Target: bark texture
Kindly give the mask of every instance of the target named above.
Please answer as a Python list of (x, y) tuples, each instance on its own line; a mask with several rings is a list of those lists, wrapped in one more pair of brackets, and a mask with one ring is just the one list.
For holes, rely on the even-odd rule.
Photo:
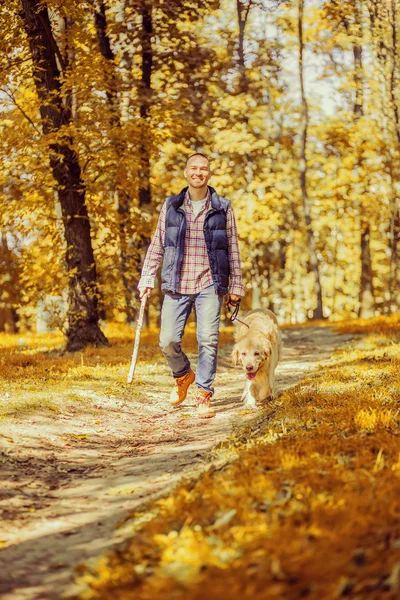
[(303, 57), (304, 49), (303, 27), (304, 5), (304, 0), (299, 0), (298, 23), (299, 51), (299, 69), (302, 109), (302, 124), (301, 139), (300, 162), (299, 170), (300, 174), (300, 183), (307, 236), (310, 266), (310, 268), (314, 276), (314, 290), (317, 302), (317, 306), (313, 312), (313, 319), (323, 319), (323, 307), (322, 292), (320, 280), (319, 264), (317, 254), (316, 244), (312, 225), (311, 214), (311, 205), (307, 188), (307, 141), (309, 121), (308, 104), (305, 92), (304, 81)]
[[(147, 0), (142, 0), (141, 7), (142, 31), (142, 53), (141, 78), (139, 99), (140, 105), (140, 115), (145, 132), (151, 104), (152, 87), (151, 82), (153, 59), (152, 41), (153, 25), (151, 3)], [(148, 147), (144, 142), (140, 146), (139, 194), (139, 206), (148, 208), (151, 203), (150, 168), (150, 155)]]
[[(136, 293), (134, 277), (137, 267), (137, 251), (133, 251), (133, 234), (131, 226), (130, 210), (132, 203), (132, 197), (127, 192), (121, 180), (121, 172), (116, 164), (116, 188), (115, 192), (117, 207), (117, 219), (119, 242), (120, 272), (124, 290), (125, 309), (128, 322), (133, 322), (135, 314), (132, 304), (132, 299)], [(116, 71), (115, 54), (113, 50), (108, 32), (105, 5), (102, 0), (95, 5), (94, 18), (99, 49), (105, 61), (106, 91), (107, 98), (110, 109), (110, 117), (111, 133), (117, 158), (125, 155), (126, 151), (124, 140), (121, 130), (121, 108), (118, 97), (119, 83)]]
[(33, 64), (33, 75), (40, 103), (40, 114), (44, 134), (52, 134), (52, 140), (49, 144), (49, 161), (55, 181), (63, 218), (65, 239), (67, 247), (66, 261), (69, 278), (68, 296), (69, 300), (67, 342), (67, 351), (78, 351), (88, 345), (109, 345), (99, 326), (98, 295), (96, 279), (96, 270), (90, 234), (90, 224), (85, 199), (85, 188), (81, 178), (81, 172), (77, 155), (73, 147), (73, 140), (67, 135), (59, 133), (61, 129), (69, 124), (71, 116), (69, 106), (63, 104), (59, 69), (57, 65), (56, 56), (62, 65), (63, 61), (52, 33), (51, 25), (47, 8), (38, 0), (22, 0), (22, 8), (21, 15), (28, 40)]
[(252, 0), (248, 0), (247, 7), (242, 0), (237, 0), (236, 4), (237, 12), (238, 26), (239, 30), (238, 35), (238, 55), (239, 77), (239, 89), (240, 93), (246, 93), (248, 90), (248, 81), (245, 63), (245, 50), (244, 46), (245, 42), (245, 30), (250, 10), (253, 3)]
[[(370, 243), (371, 236), (370, 221), (369, 217), (363, 205), (363, 201), (362, 197), (365, 190), (364, 186), (359, 190), (360, 234), (360, 255), (361, 269), (359, 289), (358, 310), (358, 315), (363, 318), (369, 317), (373, 316), (375, 304), (373, 282), (373, 274)], [(342, 18), (347, 32), (353, 38), (353, 76), (355, 92), (355, 97), (353, 110), (355, 124), (364, 114), (364, 73), (363, 68), (362, 27), (361, 16), (362, 10), (357, 0), (354, 6), (354, 22), (351, 27), (345, 17)], [(362, 147), (358, 148), (357, 165), (357, 169), (360, 173), (360, 180), (363, 179), (362, 175), (362, 171), (364, 167), (364, 161)]]

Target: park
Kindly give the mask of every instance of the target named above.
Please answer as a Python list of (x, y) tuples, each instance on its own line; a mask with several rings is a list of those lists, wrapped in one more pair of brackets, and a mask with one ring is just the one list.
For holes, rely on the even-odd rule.
[[(400, 594), (400, 10), (399, 0), (8, 0), (0, 6), (0, 190), (0, 599), (5, 600), (301, 599), (395, 600)], [(250, 337), (252, 357), (238, 350), (241, 332), (255, 314), (271, 322)], [(254, 396), (265, 364), (267, 392)], [(272, 317), (280, 340), (272, 336)]]

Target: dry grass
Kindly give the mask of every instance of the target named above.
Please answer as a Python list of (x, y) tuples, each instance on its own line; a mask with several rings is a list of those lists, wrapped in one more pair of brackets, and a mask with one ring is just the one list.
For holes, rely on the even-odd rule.
[(360, 333), (365, 334), (369, 333), (376, 334), (383, 334), (389, 337), (395, 337), (400, 334), (400, 315), (391, 315), (393, 316), (382, 317), (378, 317), (367, 319), (357, 319), (340, 321), (334, 324), (335, 329), (344, 333)]
[[(126, 382), (133, 346), (134, 332), (129, 326), (118, 324), (107, 325), (105, 333), (113, 347), (103, 348), (90, 347), (79, 353), (67, 353), (63, 352), (64, 340), (61, 333), (12, 335), (0, 334), (0, 418), (28, 415), (34, 412), (43, 411), (62, 412), (88, 410), (88, 399), (103, 394), (113, 395), (122, 399), (140, 395), (137, 390), (141, 383), (140, 377), (135, 379), (135, 385), (128, 386)], [(168, 373), (165, 362), (158, 346), (158, 330), (152, 329), (142, 333), (138, 364), (138, 372), (143, 365), (149, 365), (145, 372)], [(184, 338), (184, 346), (188, 353), (194, 352), (197, 347), (194, 327), (189, 325)], [(228, 328), (221, 331), (221, 345), (233, 341), (233, 328)]]
[(336, 330), (342, 333), (361, 334), (384, 334), (388, 336), (396, 336), (400, 331), (400, 314), (388, 316), (381, 316), (373, 318), (363, 319), (350, 319), (338, 321), (332, 321), (327, 319), (319, 320), (309, 320), (302, 323), (294, 323), (296, 324), (287, 323), (282, 327), (285, 329), (320, 327), (332, 327)]
[[(102, 558), (95, 573), (82, 568), (80, 580), (88, 585), (84, 599), (143, 600), (169, 598), (189, 600), (233, 598), (284, 599), (311, 598), (316, 600), (345, 597), (379, 600), (400, 597), (400, 436), (399, 419), (400, 397), (400, 337), (398, 318), (393, 318), (391, 329), (389, 320), (359, 323), (357, 331), (379, 331), (379, 336), (369, 336), (339, 354), (334, 364), (323, 368), (281, 396), (275, 404), (269, 420), (260, 434), (246, 443), (236, 440), (228, 450), (237, 452), (238, 460), (222, 469), (212, 469), (195, 482), (182, 482), (170, 496), (146, 506), (143, 512), (131, 517), (132, 539), (124, 549)], [(356, 331), (357, 323), (343, 325), (344, 331)]]

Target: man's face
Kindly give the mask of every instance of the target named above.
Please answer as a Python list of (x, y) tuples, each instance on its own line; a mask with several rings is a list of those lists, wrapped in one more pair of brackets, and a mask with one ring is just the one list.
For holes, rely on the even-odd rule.
[(184, 172), (184, 175), (190, 186), (194, 188), (201, 188), (206, 186), (211, 176), (208, 160), (204, 157), (200, 156), (196, 156), (190, 159)]

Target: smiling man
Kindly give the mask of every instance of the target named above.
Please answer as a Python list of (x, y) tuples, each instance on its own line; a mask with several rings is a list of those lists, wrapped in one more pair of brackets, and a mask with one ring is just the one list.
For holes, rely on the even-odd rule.
[[(196, 401), (199, 418), (209, 418), (216, 415), (210, 403), (214, 390), (212, 386), (216, 374), (220, 313), (224, 294), (234, 303), (244, 294), (237, 231), (233, 211), (229, 201), (219, 196), (215, 190), (208, 185), (211, 175), (208, 158), (203, 153), (195, 153), (187, 159), (184, 175), (189, 185), (177, 195), (167, 198), (161, 210), (157, 226), (147, 253), (138, 287), (141, 299), (145, 293), (149, 295), (154, 285), (157, 269), (162, 261), (162, 290), (165, 294), (161, 316), (160, 346), (176, 381), (170, 396), (170, 402), (173, 407), (179, 406), (186, 398), (189, 386), (196, 381), (197, 388)], [(196, 330), (198, 345), (198, 365), (196, 375), (191, 368), (190, 361), (180, 347), (185, 325), (193, 307), (196, 312)]]

